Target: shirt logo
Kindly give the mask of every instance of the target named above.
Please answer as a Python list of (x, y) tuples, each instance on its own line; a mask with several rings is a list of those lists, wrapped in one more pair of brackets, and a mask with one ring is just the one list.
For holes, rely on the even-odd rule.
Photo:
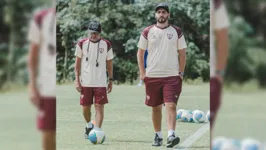
[(172, 39), (173, 35), (174, 34), (167, 34), (167, 36), (169, 40)]
[(99, 48), (100, 53), (103, 53), (104, 49), (103, 48)]
[(150, 96), (148, 94), (146, 97), (147, 100), (150, 100)]

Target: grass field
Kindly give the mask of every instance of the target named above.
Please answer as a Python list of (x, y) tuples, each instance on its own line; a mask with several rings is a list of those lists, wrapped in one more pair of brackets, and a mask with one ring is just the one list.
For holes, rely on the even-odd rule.
[(23, 150), (41, 150), (41, 141), (39, 132), (37, 132), (35, 120), (36, 116), (36, 110), (31, 104), (29, 100), (27, 90), (21, 90), (23, 91), (5, 93), (0, 94), (0, 150), (17, 150), (15, 149)]
[[(135, 150), (142, 149), (140, 150), (155, 149), (164, 149), (166, 141), (167, 133), (165, 118), (165, 113), (164, 111), (163, 126), (164, 146), (159, 148), (154, 148), (151, 146), (154, 136), (151, 119), (151, 108), (144, 105), (144, 87), (130, 86), (125, 85), (119, 86), (114, 86), (113, 92), (109, 96), (109, 103), (105, 107), (105, 119), (102, 127), (108, 137), (103, 145), (92, 145), (89, 141), (84, 139), (84, 127), (85, 123), (83, 120), (81, 108), (79, 104), (79, 95), (75, 90), (73, 85), (63, 85), (57, 87), (57, 150), (84, 150), (91, 149), (96, 150), (100, 149), (107, 150)], [(194, 110), (195, 109), (199, 109), (204, 111), (209, 110), (209, 84), (204, 84), (202, 85), (184, 85), (182, 94), (179, 99), (178, 108)], [(186, 123), (178, 122), (176, 128), (176, 133), (181, 139), (180, 144), (205, 124)], [(207, 131), (201, 138), (192, 145), (189, 149), (200, 149), (205, 150), (209, 149), (209, 131)], [(94, 117), (94, 110), (92, 114)]]
[(217, 117), (216, 125), (214, 131), (214, 137), (223, 136), (240, 140), (247, 137), (253, 138), (258, 140), (262, 142), (266, 142), (266, 135), (264, 131), (265, 129), (266, 119), (265, 115), (266, 109), (266, 91), (254, 90), (249, 91), (245, 90), (245, 92), (233, 92), (228, 90), (224, 92), (223, 100), (220, 111)]

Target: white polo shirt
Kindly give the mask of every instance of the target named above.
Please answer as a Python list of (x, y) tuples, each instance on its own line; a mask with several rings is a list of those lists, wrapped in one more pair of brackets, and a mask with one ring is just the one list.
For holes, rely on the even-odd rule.
[(216, 52), (215, 33), (213, 32), (229, 27), (229, 20), (226, 9), (224, 3), (220, 0), (211, 0), (211, 10), (210, 31), (210, 77), (214, 77), (216, 73), (216, 63), (217, 59)]
[[(55, 9), (47, 9), (36, 13), (30, 23), (29, 33), (28, 34), (28, 38), (29, 42), (37, 44), (40, 46), (39, 53), (39, 63), (37, 81), (40, 94), (43, 96), (55, 97), (56, 95), (56, 22)], [(49, 50), (48, 45), (53, 45), (55, 51), (52, 54)]]
[(186, 42), (183, 34), (180, 28), (175, 26), (171, 25), (163, 29), (160, 28), (155, 25), (151, 25), (151, 26), (145, 28), (140, 37), (138, 45), (138, 48), (145, 50), (148, 49), (147, 65), (146, 72), (146, 76), (149, 77), (162, 77), (177, 76), (179, 73), (178, 49), (179, 50), (186, 48), (187, 48)]
[[(107, 85), (107, 65), (106, 61), (109, 60), (113, 59), (113, 52), (111, 44), (108, 40), (102, 39), (101, 39), (97, 42), (91, 42), (89, 38), (85, 38), (85, 39), (80, 40), (76, 46), (75, 55), (76, 56), (80, 58), (81, 58), (81, 70), (80, 81), (82, 86), (87, 87), (106, 87)], [(96, 66), (97, 54), (98, 56), (98, 67), (96, 67)]]

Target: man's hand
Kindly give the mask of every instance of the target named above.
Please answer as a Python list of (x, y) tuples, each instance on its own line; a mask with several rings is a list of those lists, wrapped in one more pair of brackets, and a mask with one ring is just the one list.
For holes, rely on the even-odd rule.
[(140, 78), (143, 82), (145, 77), (145, 72), (141, 73), (140, 74)]
[(76, 89), (79, 93), (80, 91), (81, 93), (82, 87), (79, 80), (76, 80)]
[(178, 76), (183, 80), (183, 76), (181, 75)]
[(34, 106), (38, 108), (40, 104), (40, 94), (38, 88), (34, 85), (30, 84), (29, 86), (30, 94), (30, 98), (31, 102)]
[(108, 94), (111, 93), (112, 89), (112, 81), (109, 81), (108, 85), (108, 89), (107, 90)]

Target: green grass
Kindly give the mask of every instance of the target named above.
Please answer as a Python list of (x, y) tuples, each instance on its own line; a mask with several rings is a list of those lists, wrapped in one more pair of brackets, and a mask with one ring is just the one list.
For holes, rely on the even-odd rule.
[[(85, 122), (83, 121), (82, 112), (79, 102), (79, 95), (75, 90), (74, 85), (62, 85), (57, 87), (57, 146), (58, 150), (82, 150), (93, 149), (97, 150), (104, 149), (112, 150), (125, 149), (129, 150), (148, 149), (162, 149), (166, 146), (159, 148), (153, 148), (151, 145), (154, 137), (154, 133), (151, 120), (151, 108), (147, 107), (144, 103), (145, 94), (144, 87), (139, 87), (126, 85), (114, 86), (113, 92), (109, 96), (109, 103), (105, 107), (105, 118), (102, 127), (108, 137), (103, 145), (92, 145), (89, 141), (84, 139), (84, 128)], [(178, 104), (178, 108), (194, 110), (195, 109), (199, 109), (205, 112), (209, 109), (209, 84), (195, 85), (185, 85), (183, 87), (183, 91)], [(181, 139), (181, 143), (205, 124), (185, 123), (177, 122), (176, 133)], [(200, 139), (191, 146), (191, 149), (209, 149), (209, 133), (207, 133)], [(164, 143), (166, 142), (167, 130), (166, 128), (165, 109), (163, 115), (163, 129)], [(94, 106), (93, 108), (92, 116), (94, 116)]]
[(216, 123), (214, 131), (214, 137), (219, 136), (223, 136), (240, 140), (246, 137), (250, 137), (265, 142), (266, 140), (266, 135), (264, 131), (266, 122), (265, 111), (266, 101), (266, 92), (261, 90), (254, 90), (250, 92), (234, 92), (226, 89), (223, 96), (221, 108), (218, 114)]
[(37, 132), (35, 120), (37, 112), (35, 108), (31, 104), (29, 100), (27, 91), (24, 91), (17, 92), (8, 92), (0, 95), (0, 149), (7, 150), (13, 150), (17, 149), (22, 150), (41, 150), (41, 141), (39, 132)]

